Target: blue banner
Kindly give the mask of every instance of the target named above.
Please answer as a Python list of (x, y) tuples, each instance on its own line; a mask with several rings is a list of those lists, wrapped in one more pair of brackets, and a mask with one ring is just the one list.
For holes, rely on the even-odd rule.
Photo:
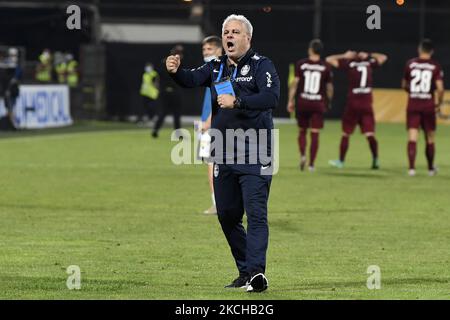
[[(73, 123), (70, 113), (69, 87), (65, 85), (20, 85), (20, 94), (13, 109), (13, 120), (16, 128), (23, 129), (32, 129), (56, 127), (69, 126)], [(4, 101), (0, 98), (0, 117), (4, 116), (6, 112)]]

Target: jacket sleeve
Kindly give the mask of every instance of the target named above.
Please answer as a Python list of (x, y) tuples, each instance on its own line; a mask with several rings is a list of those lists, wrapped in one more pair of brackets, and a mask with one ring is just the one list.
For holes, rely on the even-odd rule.
[(256, 84), (258, 88), (258, 93), (251, 95), (241, 97), (241, 104), (244, 109), (253, 110), (263, 110), (274, 109), (278, 104), (280, 93), (280, 83), (278, 75), (272, 62), (268, 59), (264, 59), (259, 65), (256, 72), (255, 76), (256, 80)]
[(182, 87), (187, 88), (192, 88), (202, 86), (209, 86), (211, 81), (211, 63), (205, 63), (205, 64), (195, 69), (190, 69), (192, 70), (179, 68), (176, 73), (168, 73), (176, 83)]

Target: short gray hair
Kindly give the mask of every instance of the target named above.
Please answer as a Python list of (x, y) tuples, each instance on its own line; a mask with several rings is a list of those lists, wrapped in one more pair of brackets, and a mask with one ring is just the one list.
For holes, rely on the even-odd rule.
[(242, 22), (245, 26), (247, 30), (247, 32), (252, 38), (253, 31), (253, 27), (249, 20), (244, 16), (242, 15), (230, 14), (224, 21), (222, 27), (222, 34), (223, 34), (225, 26), (227, 23), (234, 20)]

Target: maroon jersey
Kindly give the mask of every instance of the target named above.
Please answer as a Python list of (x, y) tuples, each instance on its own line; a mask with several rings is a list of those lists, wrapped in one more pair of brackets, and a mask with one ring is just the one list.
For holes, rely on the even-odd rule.
[(326, 84), (332, 82), (332, 73), (330, 65), (322, 60), (317, 61), (313, 61), (309, 59), (298, 60), (296, 64), (295, 72), (295, 76), (299, 78), (297, 93), (297, 108), (301, 111), (320, 111), (324, 112), (326, 109)]
[(436, 89), (436, 80), (443, 80), (443, 72), (441, 66), (433, 60), (429, 59), (428, 60), (417, 58), (407, 61), (404, 73), (404, 79), (407, 83), (408, 99), (408, 105), (407, 109), (410, 111), (415, 111), (434, 110), (435, 106), (435, 100), (434, 93)]
[(355, 59), (340, 59), (339, 62), (338, 68), (347, 71), (348, 81), (347, 108), (371, 111), (372, 107), (373, 96), (372, 98), (373, 68), (379, 67), (378, 61), (374, 58), (363, 60), (357, 58)]

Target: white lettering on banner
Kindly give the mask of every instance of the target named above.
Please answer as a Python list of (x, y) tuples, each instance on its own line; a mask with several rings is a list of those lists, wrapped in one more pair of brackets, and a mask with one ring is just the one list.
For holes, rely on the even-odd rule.
[[(73, 123), (70, 113), (69, 90), (67, 86), (63, 85), (20, 85), (20, 94), (13, 110), (13, 116), (16, 127), (23, 129), (31, 129), (55, 127), (67, 126)], [(0, 116), (4, 116), (6, 112), (3, 101), (0, 100)]]

